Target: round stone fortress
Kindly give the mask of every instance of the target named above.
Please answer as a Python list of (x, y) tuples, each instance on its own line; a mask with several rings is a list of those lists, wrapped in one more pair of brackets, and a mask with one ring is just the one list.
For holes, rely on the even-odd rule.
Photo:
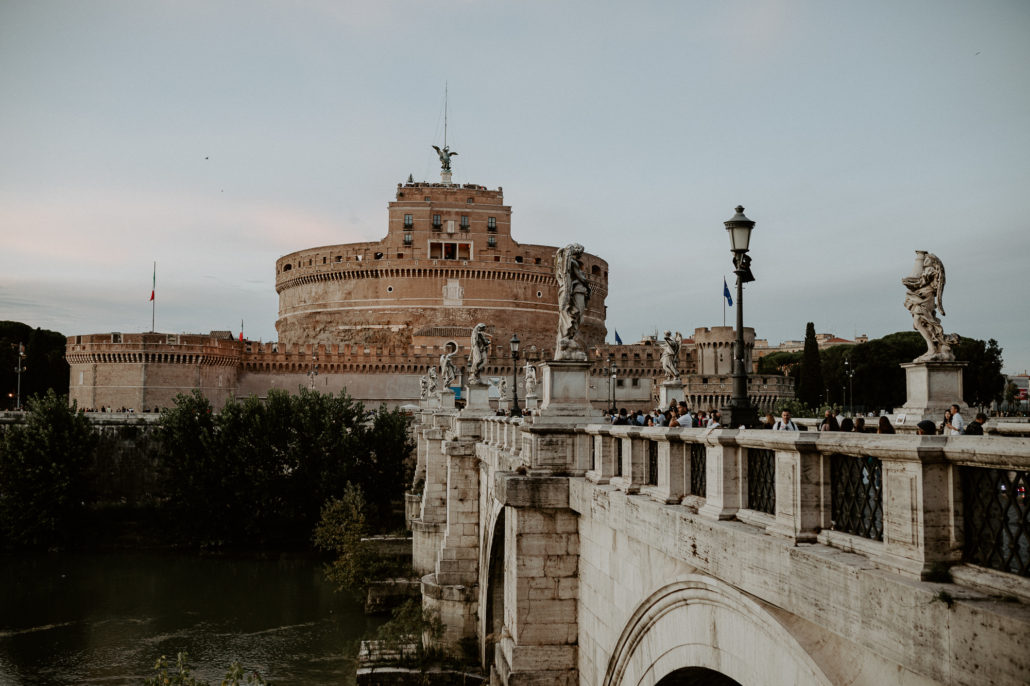
[[(276, 287), (279, 297), (279, 315), (276, 325), (280, 344), (351, 344), (386, 347), (441, 346), (451, 342), (466, 347), (473, 327), (485, 322), (495, 350), (517, 333), (526, 349), (554, 350), (557, 328), (557, 284), (554, 273), (555, 246), (521, 244), (512, 239), (510, 206), (504, 204), (502, 188), (491, 190), (479, 185), (410, 182), (398, 185), (395, 199), (389, 203), (387, 236), (379, 242), (345, 244), (306, 249), (283, 256), (276, 263)], [(584, 254), (583, 263), (593, 293), (580, 330), (580, 340), (587, 349), (604, 344), (608, 264), (594, 255)]]
[[(511, 379), (514, 371), (508, 343), (514, 333), (522, 340), (520, 367), (553, 360), (558, 330), (557, 281), (553, 270), (557, 246), (520, 244), (512, 238), (511, 207), (504, 204), (503, 191), (473, 184), (452, 184), (446, 169), (441, 183), (415, 182), (400, 183), (388, 208), (387, 235), (380, 241), (307, 248), (278, 258), (275, 268), (279, 306), (276, 342), (236, 340), (228, 330), (202, 335), (150, 333), (133, 334), (111, 333), (69, 336), (66, 355), (70, 365), (70, 398), (82, 407), (148, 408), (172, 406), (176, 394), (198, 390), (219, 407), (226, 399), (267, 395), (272, 388), (294, 392), (303, 387), (333, 394), (342, 390), (367, 403), (397, 406), (419, 400), (419, 380), (451, 350), (462, 382), (473, 327), (482, 321), (493, 340), (485, 373), (492, 379)], [(649, 409), (656, 405), (661, 374), (657, 337), (626, 345), (605, 345), (608, 262), (586, 252), (581, 259), (592, 293), (577, 336), (592, 361), (590, 393), (594, 405)], [(684, 377), (683, 393), (693, 407), (715, 407), (729, 399), (733, 328), (695, 329), (695, 339), (684, 339), (679, 368)], [(753, 379), (749, 390), (755, 403), (764, 408), (792, 392), (788, 377)], [(746, 330), (749, 359), (755, 332)], [(613, 362), (618, 366), (617, 376), (609, 373)]]

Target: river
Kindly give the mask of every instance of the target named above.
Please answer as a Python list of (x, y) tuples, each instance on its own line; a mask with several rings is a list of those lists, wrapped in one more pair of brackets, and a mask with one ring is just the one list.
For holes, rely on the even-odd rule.
[(354, 683), (356, 641), (379, 621), (367, 619), (348, 594), (338, 593), (322, 578), (321, 563), (303, 556), (208, 556), (172, 553), (132, 553), (86, 554), (56, 553), (0, 555), (0, 684), (7, 686), (93, 684), (137, 686), (154, 674), (153, 663), (163, 654), (174, 664), (176, 652), (187, 651), (194, 676), (217, 685), (234, 658), (274, 683), (318, 685)]

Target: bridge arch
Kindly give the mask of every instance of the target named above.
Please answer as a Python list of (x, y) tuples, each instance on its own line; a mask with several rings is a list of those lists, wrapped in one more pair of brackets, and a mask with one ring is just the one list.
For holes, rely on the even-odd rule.
[(785, 626), (754, 600), (732, 587), (711, 577), (690, 575), (656, 590), (638, 606), (615, 644), (603, 682), (603, 686), (647, 686), (685, 684), (791, 684), (828, 686), (832, 683)]
[(482, 554), (480, 561), (479, 606), (482, 610), (480, 614), (480, 630), (481, 664), (488, 672), (492, 666), (495, 656), (495, 647), (500, 641), (504, 623), (504, 579), (505, 535), (506, 522), (504, 505), (490, 497), (491, 510), (486, 520), (488, 526), (484, 528)]

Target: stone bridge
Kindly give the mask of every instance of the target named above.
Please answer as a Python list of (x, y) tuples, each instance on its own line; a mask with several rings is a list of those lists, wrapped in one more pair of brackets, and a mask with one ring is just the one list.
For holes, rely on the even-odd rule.
[(611, 426), (571, 403), (553, 403), (531, 418), (488, 417), (470, 401), (470, 409), (424, 408), (420, 415), (418, 457), (422, 494), (408, 496), (416, 568), (422, 575), (423, 605), (438, 610), (447, 628), (441, 647), (454, 652), (473, 641), (493, 683), (614, 685), (741, 684), (1026, 684), (1030, 678), (1030, 473), (1030, 440), (1004, 437), (950, 437)]

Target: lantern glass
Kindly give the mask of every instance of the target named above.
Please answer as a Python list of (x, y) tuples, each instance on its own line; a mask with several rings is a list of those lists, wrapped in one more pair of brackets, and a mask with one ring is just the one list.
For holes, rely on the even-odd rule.
[(513, 334), (513, 335), (510, 341), (510, 349), (513, 354), (518, 354), (520, 345), (520, 340), (518, 339), (517, 334)]

